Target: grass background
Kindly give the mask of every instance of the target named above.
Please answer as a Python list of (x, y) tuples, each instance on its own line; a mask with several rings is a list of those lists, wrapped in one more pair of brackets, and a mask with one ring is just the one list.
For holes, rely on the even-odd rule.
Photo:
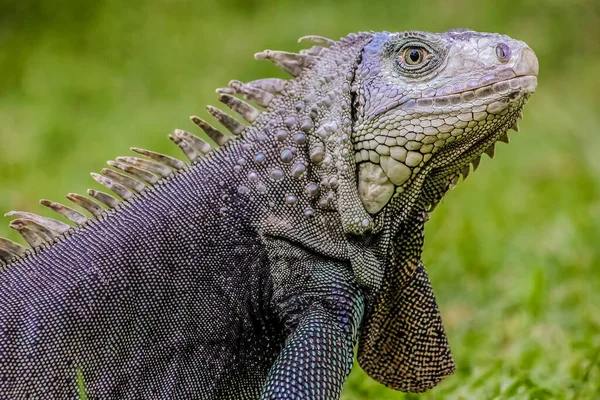
[[(539, 90), (525, 110), (520, 133), (511, 133), (511, 146), (500, 144), (494, 161), (483, 160), (480, 170), (446, 196), (428, 223), (424, 256), (439, 302), (458, 367), (457, 373), (424, 395), (406, 395), (386, 389), (355, 368), (344, 389), (343, 399), (600, 399), (600, 196), (600, 43), (600, 4), (597, 0), (551, 1), (356, 1), (309, 0), (292, 2), (248, 0), (168, 1), (0, 0), (0, 210), (28, 210), (50, 215), (36, 203), (40, 197), (61, 201), (66, 193), (96, 187), (87, 172), (100, 170), (107, 159), (126, 154), (132, 144), (179, 156), (165, 136), (174, 128), (192, 129), (187, 115), (205, 114), (204, 104), (215, 104), (214, 88), (226, 85), (229, 79), (249, 80), (283, 74), (268, 63), (253, 61), (252, 54), (265, 48), (297, 50), (296, 38), (310, 33), (336, 38), (356, 30), (417, 30), (442, 31), (456, 26), (503, 33), (528, 42), (540, 59)], [(0, 234), (18, 240), (17, 235), (2, 224)]]

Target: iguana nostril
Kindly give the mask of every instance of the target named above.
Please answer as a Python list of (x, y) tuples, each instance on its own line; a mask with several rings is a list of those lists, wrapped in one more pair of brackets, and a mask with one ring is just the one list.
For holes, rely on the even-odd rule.
[(499, 60), (503, 63), (505, 63), (509, 61), (511, 57), (511, 51), (509, 47), (504, 43), (499, 43), (496, 47), (496, 54)]

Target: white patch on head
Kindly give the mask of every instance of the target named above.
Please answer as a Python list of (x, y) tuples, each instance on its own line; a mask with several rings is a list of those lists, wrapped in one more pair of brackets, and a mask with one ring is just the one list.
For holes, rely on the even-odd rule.
[(365, 208), (370, 214), (374, 214), (381, 210), (388, 202), (394, 193), (395, 187), (386, 174), (380, 166), (369, 162), (359, 164), (358, 185), (358, 192)]
[(404, 164), (390, 157), (381, 157), (381, 166), (383, 170), (386, 174), (389, 179), (396, 185), (400, 186), (409, 179), (412, 173), (412, 170)]

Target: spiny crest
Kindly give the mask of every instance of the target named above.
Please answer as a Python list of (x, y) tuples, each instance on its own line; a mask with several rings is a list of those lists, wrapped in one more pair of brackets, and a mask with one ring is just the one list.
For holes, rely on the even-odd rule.
[[(42, 199), (40, 203), (78, 226), (83, 226), (91, 219), (98, 218), (109, 209), (115, 209), (122, 202), (135, 199), (137, 194), (171, 176), (178, 171), (185, 169), (186, 163), (178, 159), (148, 150), (132, 147), (132, 151), (144, 157), (123, 156), (107, 162), (109, 168), (103, 168), (100, 173), (91, 173), (93, 179), (108, 189), (111, 194), (89, 188), (87, 193), (89, 197), (75, 193), (68, 193), (66, 198), (84, 211), (79, 211), (60, 203)], [(276, 78), (268, 78), (245, 83), (233, 79), (226, 88), (217, 89), (218, 99), (247, 122), (251, 124), (264, 112), (248, 102), (252, 102), (261, 108), (267, 108), (273, 99), (283, 93), (289, 81)], [(17, 217), (8, 224), (12, 229), (16, 230), (33, 249), (52, 242), (59, 236), (75, 227), (67, 223), (28, 212), (12, 211), (4, 215), (10, 217)], [(335, 44), (333, 40), (318, 36), (304, 36), (298, 42), (311, 41), (317, 45), (305, 50), (301, 50), (299, 54), (280, 51), (266, 50), (255, 55), (255, 59), (265, 59), (271, 61), (294, 77), (299, 76), (305, 69), (310, 67), (325, 48)], [(174, 142), (191, 162), (203, 159), (212, 152), (211, 145), (192, 133), (176, 128), (173, 133), (168, 135), (169, 139)], [(235, 137), (242, 135), (247, 126), (218, 108), (209, 105), (206, 110)], [(9, 263), (28, 254), (27, 248), (8, 239), (0, 237), (0, 265)], [(224, 146), (231, 138), (199, 117), (193, 116), (189, 118), (218, 146)]]

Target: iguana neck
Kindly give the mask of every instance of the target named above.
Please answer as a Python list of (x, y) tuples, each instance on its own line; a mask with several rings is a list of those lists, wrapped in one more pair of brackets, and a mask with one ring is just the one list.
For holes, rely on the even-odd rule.
[(362, 49), (370, 39), (369, 33), (348, 37), (330, 48), (312, 48), (312, 66), (286, 85), (285, 89), (271, 101), (268, 107), (240, 138), (215, 151), (217, 157), (229, 157), (235, 164), (231, 173), (237, 189), (236, 196), (247, 199), (255, 216), (253, 220), (258, 229), (265, 234), (286, 238), (328, 255), (348, 260), (346, 233), (363, 233), (374, 226), (360, 201), (356, 189), (356, 172), (351, 138), (352, 126), (352, 103), (351, 86)]

